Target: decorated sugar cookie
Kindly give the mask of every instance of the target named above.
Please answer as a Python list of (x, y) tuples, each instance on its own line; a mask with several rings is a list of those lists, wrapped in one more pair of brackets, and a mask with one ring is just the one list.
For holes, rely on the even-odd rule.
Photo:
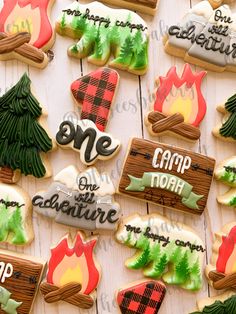
[(8, 34), (14, 34), (22, 32), (26, 32), (31, 34), (30, 42), (34, 47), (42, 49), (46, 51), (51, 48), (54, 42), (54, 34), (52, 26), (50, 20), (49, 16), (53, 5), (56, 0), (4, 0), (4, 4), (2, 9), (0, 13), (0, 19), (1, 23), (0, 28), (0, 32)]
[(175, 135), (180, 136), (188, 140), (194, 141), (200, 139), (200, 131), (198, 127), (205, 115), (206, 111), (206, 103), (201, 91), (202, 78), (206, 75), (205, 71), (194, 74), (189, 65), (186, 63), (181, 78), (176, 72), (176, 68), (175, 66), (170, 69), (166, 77), (160, 77), (157, 81), (157, 88), (154, 94), (154, 102), (152, 106), (153, 111), (149, 112), (146, 121), (147, 126), (150, 133), (155, 136), (159, 136), (165, 133), (169, 133)]
[(93, 64), (101, 66), (105, 65), (109, 60), (112, 51), (114, 55), (114, 59), (108, 64), (112, 67), (127, 71), (139, 75), (145, 74), (148, 67), (148, 29), (144, 20), (135, 13), (131, 11), (119, 9), (113, 9), (95, 1), (88, 4), (83, 4), (78, 1), (74, 1), (71, 5), (62, 10), (61, 14), (56, 23), (56, 29), (59, 34), (80, 40), (79, 42), (72, 45), (68, 50), (68, 55), (78, 58), (83, 58), (88, 57), (88, 61)]
[(129, 247), (137, 250), (135, 254), (125, 262), (125, 266), (133, 270), (142, 269), (144, 276), (157, 279), (160, 278), (166, 283), (179, 286), (185, 289), (194, 291), (200, 289), (202, 285), (202, 266), (204, 257), (205, 249), (203, 242), (190, 228), (184, 225), (170, 221), (163, 217), (158, 215), (150, 215), (144, 216), (134, 215), (124, 219), (116, 234), (117, 241)]
[(33, 304), (36, 297), (38, 291), (38, 287), (41, 281), (44, 272), (45, 262), (37, 258), (29, 256), (19, 254), (8, 251), (0, 250), (0, 299), (1, 313), (12, 314), (24, 314), (32, 312)]
[(211, 262), (206, 268), (206, 274), (214, 288), (218, 290), (236, 288), (236, 281), (235, 258), (236, 236), (236, 223), (234, 222), (224, 226), (221, 231), (215, 234), (215, 241), (213, 245), (212, 255)]
[(209, 0), (209, 1), (213, 8), (217, 8), (223, 4), (229, 4), (234, 2), (234, 0)]
[(120, 209), (119, 204), (114, 201), (113, 197), (115, 190), (109, 175), (104, 173), (100, 175), (96, 169), (97, 168), (88, 168), (85, 172), (80, 172), (73, 166), (69, 166), (63, 170), (54, 177), (54, 181), (50, 186), (47, 191), (38, 192), (33, 198), (32, 202), (35, 210), (39, 213), (51, 218), (54, 218), (56, 222), (81, 229), (92, 230), (94, 231), (98, 229), (109, 230), (115, 230), (120, 216)]
[(120, 7), (129, 9), (152, 15), (155, 15), (159, 0), (145, 0), (141, 1), (125, 0), (99, 0), (102, 2), (109, 4), (116, 5)]
[(97, 238), (89, 238), (85, 239), (82, 234), (78, 232), (73, 245), (71, 247), (68, 242), (69, 241), (68, 236), (65, 236), (55, 247), (51, 249), (51, 257), (48, 263), (48, 268), (46, 281), (41, 284), (40, 289), (47, 303), (52, 303), (60, 301), (63, 301), (80, 308), (87, 309), (91, 308), (94, 304), (95, 296), (94, 292), (99, 282), (101, 270), (94, 257), (93, 251), (97, 241)]
[(32, 209), (31, 200), (27, 193), (22, 189), (15, 185), (9, 185), (0, 183), (0, 242), (8, 243), (15, 245), (25, 245), (30, 243), (34, 239), (34, 234), (32, 224)]
[(153, 314), (157, 314), (164, 298), (165, 297), (166, 289), (165, 285), (162, 282), (153, 280), (141, 280), (143, 281), (136, 282), (128, 285), (128, 286), (121, 289), (117, 292), (116, 299), (118, 305), (121, 313), (124, 314), (130, 313), (135, 314), (140, 314), (138, 313), (147, 314), (151, 313)]
[(0, 181), (7, 183), (16, 182), (19, 178), (18, 173), (20, 172), (25, 175), (32, 175), (37, 178), (47, 177), (51, 175), (49, 166), (44, 164), (45, 158), (45, 153), (53, 149), (53, 144), (47, 133), (39, 123), (42, 122), (43, 115), (42, 109), (38, 101), (31, 92), (31, 82), (27, 74), (24, 74), (17, 84), (7, 91), (0, 99), (0, 131), (1, 135), (0, 146)]
[(215, 162), (215, 160), (206, 156), (172, 146), (137, 138), (133, 138), (130, 143), (126, 159), (124, 164), (119, 186), (119, 192), (128, 196), (163, 206), (195, 214), (201, 214), (205, 209), (212, 181)]
[(227, 185), (231, 187), (229, 191), (222, 195), (217, 197), (218, 202), (224, 205), (236, 207), (236, 156), (234, 156), (224, 161), (216, 168), (215, 173), (215, 175), (216, 179)]
[(218, 9), (214, 10), (208, 1), (202, 1), (189, 10), (180, 23), (169, 26), (168, 33), (164, 40), (165, 47), (165, 51), (171, 55), (183, 58), (187, 62), (197, 65), (209, 70), (218, 72), (229, 71), (236, 72), (236, 39), (235, 35), (236, 27), (236, 15), (231, 12), (229, 6), (225, 5), (220, 6)]
[(235, 292), (231, 291), (229, 292), (225, 292), (224, 294), (214, 297), (206, 298), (197, 302), (197, 311), (195, 312), (190, 313), (192, 314), (207, 314), (211, 313), (224, 314), (235, 314), (236, 306), (236, 296)]
[(216, 137), (221, 139), (222, 140), (231, 142), (235, 142), (236, 140), (236, 94), (234, 95), (228, 99), (224, 105), (220, 105), (216, 108), (220, 113), (224, 115), (223, 122), (214, 128), (213, 133)]
[(78, 79), (71, 84), (71, 88), (72, 94), (75, 100), (82, 108), (81, 116), (81, 120), (88, 119), (94, 122), (97, 128), (101, 131), (105, 131), (106, 126), (110, 113), (111, 106), (114, 101), (119, 81), (119, 76), (117, 72), (109, 68), (100, 68)]

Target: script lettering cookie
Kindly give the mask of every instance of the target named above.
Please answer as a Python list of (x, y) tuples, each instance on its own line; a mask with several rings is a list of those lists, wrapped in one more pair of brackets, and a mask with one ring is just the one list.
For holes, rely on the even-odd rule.
[(126, 287), (119, 290), (116, 295), (116, 300), (119, 307), (121, 313), (124, 314), (130, 313), (135, 314), (143, 313), (141, 314), (157, 314), (164, 298), (165, 297), (166, 289), (165, 285), (162, 282), (153, 280), (144, 280), (130, 284)]
[(31, 243), (34, 237), (34, 234), (32, 224), (32, 207), (31, 200), (27, 193), (22, 189), (15, 185), (9, 185), (0, 183), (0, 242), (8, 243), (15, 245), (25, 245)]
[(146, 124), (148, 127), (148, 131), (154, 136), (159, 136), (165, 133), (182, 137), (187, 140), (194, 141), (200, 139), (200, 131), (198, 127), (205, 115), (206, 111), (206, 103), (201, 91), (202, 78), (206, 75), (206, 72), (193, 73), (188, 63), (186, 64), (181, 77), (176, 72), (176, 68), (175, 66), (170, 69), (166, 77), (160, 77), (157, 81), (157, 88), (154, 94), (154, 102), (152, 106), (153, 111), (149, 112), (146, 120)]
[(0, 299), (1, 313), (12, 314), (22, 314), (31, 313), (33, 306), (34, 301), (36, 297), (38, 291), (38, 287), (41, 281), (45, 265), (43, 261), (34, 257), (19, 254), (8, 251), (0, 250)]
[(79, 172), (74, 166), (69, 166), (63, 170), (54, 177), (54, 181), (47, 190), (37, 193), (33, 198), (32, 202), (35, 210), (38, 213), (54, 219), (58, 223), (74, 227), (78, 229), (92, 230), (93, 231), (100, 229), (105, 230), (115, 230), (120, 216), (120, 209), (119, 204), (114, 202), (113, 195), (115, 194), (115, 190), (109, 175), (104, 173), (100, 175), (96, 169), (97, 168), (90, 168), (83, 172)]
[(45, 153), (53, 149), (53, 142), (46, 132), (40, 124), (44, 115), (38, 101), (31, 92), (31, 82), (27, 74), (24, 74), (17, 84), (15, 85), (0, 98), (0, 131), (1, 135), (0, 148), (0, 181), (7, 183), (11, 183), (17, 181), (19, 177), (16, 172), (20, 172), (25, 175), (32, 175), (37, 178), (47, 177), (51, 175), (50, 167), (46, 164)]
[(213, 133), (213, 135), (222, 140), (230, 142), (235, 142), (236, 140), (236, 94), (235, 94), (227, 100), (225, 104), (221, 105), (218, 106), (217, 109), (220, 113), (224, 115), (223, 122), (214, 128)]
[(99, 0), (102, 2), (109, 4), (116, 5), (120, 7), (125, 8), (136, 11), (141, 11), (139, 12), (149, 14), (151, 15), (155, 15), (157, 8), (159, 0)]
[(235, 207), (236, 205), (236, 156), (234, 156), (224, 161), (216, 168), (215, 173), (215, 178), (224, 184), (230, 186), (231, 188), (229, 191), (222, 195), (217, 197), (217, 201), (221, 204), (228, 206), (232, 206)]
[(187, 226), (170, 221), (163, 217), (158, 215), (150, 215), (144, 216), (134, 215), (124, 219), (116, 234), (116, 240), (120, 243), (137, 250), (135, 254), (125, 262), (125, 266), (133, 270), (142, 269), (144, 276), (156, 279), (162, 278), (165, 283), (181, 286), (184, 289), (195, 291), (200, 289), (202, 285), (202, 267), (204, 256), (205, 248), (201, 239)]
[(52, 303), (60, 301), (63, 301), (83, 309), (89, 309), (94, 305), (95, 297), (95, 290), (99, 284), (101, 270), (99, 265), (94, 258), (94, 248), (97, 241), (96, 237), (85, 239), (82, 234), (78, 232), (72, 248), (68, 242), (68, 235), (61, 239), (57, 246), (51, 249), (51, 257), (48, 263), (48, 268), (46, 281), (41, 284), (40, 289), (47, 303)]
[(142, 75), (146, 73), (148, 66), (148, 31), (147, 26), (143, 19), (135, 13), (131, 11), (119, 9), (112, 9), (96, 1), (86, 4), (82, 4), (75, 0), (73, 3), (63, 10), (56, 23), (56, 29), (59, 34), (80, 40), (79, 42), (71, 46), (68, 50), (68, 55), (78, 58), (83, 58), (88, 57), (88, 62), (101, 66), (105, 65), (109, 60), (112, 51), (115, 59), (108, 64), (112, 67), (128, 71), (137, 75)]
[(179, 148), (168, 145), (150, 141), (137, 138), (131, 140), (119, 185), (119, 192), (128, 196), (167, 207), (195, 214), (201, 214), (205, 209), (211, 184), (212, 182), (215, 160), (211, 158)]
[(235, 313), (236, 303), (236, 298), (235, 294), (232, 290), (231, 292), (225, 292), (224, 294), (216, 296), (217, 297), (206, 298), (197, 302), (197, 311), (195, 312), (190, 313), (192, 314), (207, 314), (211, 313), (224, 314), (229, 313), (227, 314)]
[(218, 9), (214, 10), (208, 1), (202, 1), (192, 8), (191, 8), (178, 25), (171, 25), (168, 30), (168, 33), (164, 40), (165, 47), (165, 51), (170, 54), (182, 58), (187, 62), (192, 63), (203, 68), (218, 72), (229, 71), (236, 72), (236, 39), (235, 35), (236, 15), (231, 12), (230, 8), (226, 5), (220, 6)]
[(214, 288), (218, 290), (236, 288), (236, 274), (235, 265), (236, 231), (236, 223), (234, 222), (224, 226), (221, 231), (215, 234), (215, 241), (213, 245), (212, 253), (211, 262), (206, 268), (206, 274)]

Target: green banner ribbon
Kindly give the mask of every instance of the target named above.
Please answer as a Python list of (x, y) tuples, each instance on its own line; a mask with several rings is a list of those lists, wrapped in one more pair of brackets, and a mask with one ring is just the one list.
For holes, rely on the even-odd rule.
[(17, 314), (17, 309), (22, 303), (23, 302), (18, 302), (10, 298), (11, 297), (11, 293), (6, 289), (0, 286), (0, 297), (1, 309), (4, 311), (8, 314)]
[(205, 195), (198, 195), (192, 192), (193, 186), (189, 184), (189, 183), (174, 175), (164, 173), (156, 172), (145, 172), (142, 178), (137, 178), (133, 176), (128, 175), (131, 181), (129, 185), (126, 189), (128, 191), (133, 191), (140, 192), (144, 191), (146, 187), (157, 188), (164, 189), (179, 195), (182, 197), (182, 203), (189, 208), (194, 209), (199, 209), (197, 202)]

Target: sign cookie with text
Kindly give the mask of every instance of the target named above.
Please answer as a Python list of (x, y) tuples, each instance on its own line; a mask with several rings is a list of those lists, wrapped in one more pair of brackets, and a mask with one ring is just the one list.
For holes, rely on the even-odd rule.
[(173, 285), (177, 285), (184, 289), (194, 291), (201, 289), (202, 283), (202, 268), (204, 256), (206, 251), (203, 243), (199, 236), (189, 227), (180, 223), (170, 221), (164, 217), (154, 214), (145, 216), (134, 215), (126, 218), (120, 225), (116, 234), (116, 238), (118, 242), (133, 249), (137, 250), (135, 254), (125, 262), (125, 266), (134, 270), (143, 269), (144, 276), (156, 279), (162, 278), (165, 283)]
[(54, 219), (58, 223), (74, 227), (80, 229), (95, 231), (96, 230), (115, 230), (120, 216), (120, 205), (114, 201), (113, 196), (115, 194), (115, 190), (113, 184), (109, 175), (105, 173), (99, 174), (96, 168), (88, 168), (85, 172), (80, 172), (73, 166), (69, 166), (56, 175), (53, 182), (46, 191), (39, 192), (34, 196), (32, 201), (35, 211), (38, 213)]
[(0, 304), (1, 308), (0, 312), (10, 314), (22, 314), (31, 313), (34, 301), (38, 291), (38, 288), (42, 278), (45, 265), (46, 263), (37, 258), (18, 254), (8, 251), (0, 250)]
[(214, 159), (186, 150), (168, 145), (150, 141), (137, 138), (131, 140), (126, 160), (123, 167), (123, 171), (119, 186), (119, 192), (128, 196), (159, 205), (195, 214), (201, 214), (205, 209), (212, 180), (215, 163)]

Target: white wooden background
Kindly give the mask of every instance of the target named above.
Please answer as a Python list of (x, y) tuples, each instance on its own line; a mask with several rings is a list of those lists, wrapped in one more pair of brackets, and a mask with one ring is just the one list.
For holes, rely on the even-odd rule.
[[(120, 87), (107, 130), (122, 141), (122, 150), (116, 158), (110, 161), (97, 163), (98, 169), (109, 172), (116, 186), (121, 173), (121, 168), (129, 139), (133, 136), (150, 138), (143, 122), (145, 116), (149, 106), (150, 96), (154, 87), (154, 79), (160, 75), (165, 75), (171, 66), (176, 65), (181, 73), (183, 65), (183, 61), (165, 54), (163, 50), (162, 38), (167, 26), (176, 23), (191, 6), (198, 2), (198, 0), (160, 0), (159, 10), (154, 19), (148, 16), (143, 16), (150, 27), (151, 34), (150, 41), (150, 66), (148, 74), (141, 78), (120, 71), (121, 80)], [(79, 115), (78, 109), (74, 104), (70, 94), (70, 85), (72, 81), (96, 68), (96, 67), (88, 64), (86, 60), (81, 61), (71, 59), (67, 56), (66, 49), (72, 43), (71, 39), (58, 36), (54, 47), (55, 59), (45, 70), (38, 70), (27, 66), (16, 61), (0, 62), (0, 80), (1, 94), (9, 87), (16, 83), (23, 73), (27, 71), (33, 83), (34, 90), (41, 103), (48, 111), (48, 123), (51, 133), (55, 136), (58, 127), (65, 115)], [(124, 267), (124, 260), (134, 254), (132, 250), (116, 243), (113, 236), (109, 234), (100, 237), (97, 247), (97, 258), (103, 269), (102, 277), (98, 290), (97, 303), (90, 311), (83, 311), (63, 303), (50, 305), (45, 303), (39, 293), (32, 313), (39, 314), (85, 313), (92, 314), (117, 314), (118, 310), (114, 297), (115, 291), (123, 285), (142, 278), (142, 273), (138, 271), (130, 271)], [(217, 105), (236, 92), (236, 74), (228, 73), (220, 74), (208, 73), (203, 85), (203, 92), (207, 100), (208, 110), (206, 117), (201, 126), (202, 136), (200, 141), (194, 145), (169, 137), (163, 137), (158, 140), (203, 153), (216, 158), (218, 162), (235, 154), (235, 144), (228, 144), (215, 139), (211, 134), (212, 129), (221, 118), (215, 109)], [(175, 221), (186, 224), (194, 228), (204, 241), (207, 247), (206, 264), (211, 256), (211, 248), (214, 232), (218, 231), (223, 225), (236, 219), (234, 209), (224, 207), (217, 204), (216, 199), (217, 194), (221, 193), (226, 189), (223, 185), (213, 182), (208, 204), (208, 208), (201, 217), (189, 215), (136, 201), (122, 196), (117, 197), (125, 216), (137, 212), (141, 214), (152, 213), (160, 213)], [(70, 232), (74, 236), (77, 230), (59, 225), (41, 216), (34, 214), (33, 218), (35, 234), (35, 240), (30, 246), (23, 249), (7, 246), (7, 248), (48, 259), (51, 245), (56, 244), (65, 233)], [(179, 314), (188, 313), (195, 309), (196, 299), (216, 294), (208, 286), (205, 279), (202, 291), (198, 293), (189, 293), (175, 287), (168, 286), (167, 295), (159, 313), (164, 314), (174, 313)], [(59, 149), (50, 156), (54, 174), (70, 164), (74, 164), (80, 168), (85, 169), (74, 151), (64, 151)], [(22, 178), (19, 184), (32, 195), (37, 191), (49, 186), (51, 179), (41, 181), (30, 178)], [(52, 20), (54, 23), (60, 11), (69, 4), (72, 0), (57, 0), (52, 12)]]

